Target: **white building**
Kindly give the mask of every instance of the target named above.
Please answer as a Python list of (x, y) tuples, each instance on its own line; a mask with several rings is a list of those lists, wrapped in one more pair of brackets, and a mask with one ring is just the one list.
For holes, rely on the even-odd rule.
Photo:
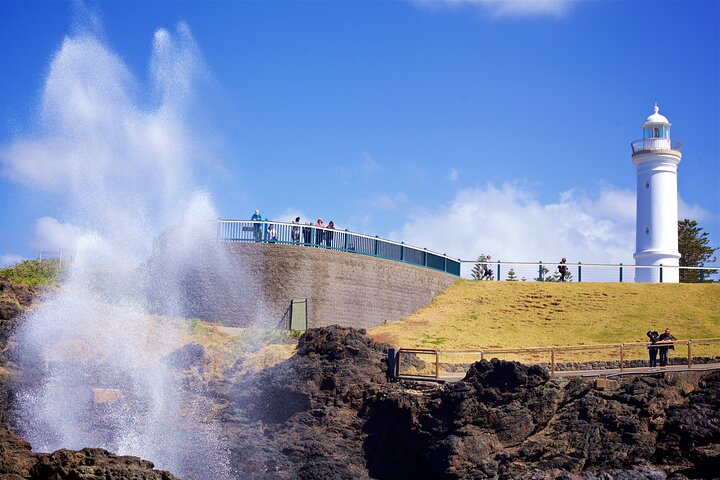
[(678, 268), (679, 260), (677, 225), (678, 217), (677, 182), (677, 169), (682, 157), (679, 146), (672, 143), (670, 136), (670, 124), (666, 117), (660, 114), (657, 102), (654, 107), (654, 113), (648, 117), (642, 126), (643, 138), (632, 142), (632, 160), (636, 169), (637, 181), (636, 250), (634, 254), (636, 266), (661, 265), (672, 268), (635, 268), (635, 282), (661, 282), (676, 283), (680, 280)]

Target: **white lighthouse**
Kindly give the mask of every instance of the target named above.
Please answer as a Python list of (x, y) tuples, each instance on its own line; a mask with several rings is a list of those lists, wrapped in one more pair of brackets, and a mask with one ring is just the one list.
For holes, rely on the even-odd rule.
[(660, 282), (677, 283), (679, 279), (679, 272), (677, 268), (679, 261), (677, 225), (678, 217), (677, 182), (677, 169), (682, 157), (679, 146), (672, 143), (670, 136), (670, 124), (666, 117), (660, 114), (657, 102), (654, 107), (654, 113), (650, 115), (642, 126), (643, 138), (632, 142), (632, 160), (636, 169), (637, 181), (636, 250), (634, 254), (636, 266), (662, 265), (667, 268), (657, 269), (635, 268), (635, 282)]

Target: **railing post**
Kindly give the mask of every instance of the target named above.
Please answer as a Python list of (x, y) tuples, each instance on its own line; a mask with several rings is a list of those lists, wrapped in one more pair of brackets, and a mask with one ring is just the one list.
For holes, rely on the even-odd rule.
[(399, 356), (399, 351), (397, 351), (393, 348), (389, 348), (388, 351), (387, 367), (388, 369), (388, 379), (392, 380), (396, 378), (396, 357)]
[(705, 270), (701, 269), (699, 271), (699, 283), (704, 283), (704, 271)]
[(624, 368), (624, 344), (620, 344), (620, 372), (623, 372)]
[(423, 254), (423, 266), (427, 267), (427, 250), (425, 247)]
[(661, 262), (659, 270), (659, 282), (662, 283), (663, 283), (663, 265)]
[(544, 281), (543, 270), (542, 261), (539, 261), (538, 274), (539, 274), (538, 279), (539, 277), (539, 281), (543, 282)]
[(623, 265), (624, 264), (620, 263), (619, 270), (619, 282), (622, 283), (623, 281)]
[(374, 254), (377, 258), (379, 250), (378, 247), (378, 236), (375, 236), (375, 243)]
[(480, 353), (480, 360), (483, 361), (484, 359), (484, 351), (481, 350)]
[(500, 281), (501, 279), (501, 263), (498, 259), (497, 268), (497, 281)]
[(348, 233), (348, 229), (345, 229), (344, 244), (344, 250), (347, 251), (348, 249), (348, 237), (349, 237)]
[(582, 282), (582, 266), (581, 262), (578, 262), (578, 283)]
[(443, 259), (444, 261), (443, 270), (445, 272), (447, 272), (447, 257), (445, 252), (444, 255), (443, 253), (444, 257)]
[(437, 350), (435, 350), (435, 360), (436, 358), (435, 365), (435, 376), (436, 380), (439, 379), (439, 351)]
[(404, 242), (401, 242), (400, 260), (400, 261), (404, 261), (404, 251), (405, 247), (404, 246)]
[(687, 344), (688, 348), (688, 352), (687, 356), (688, 362), (688, 368), (691, 368), (692, 366), (692, 340), (688, 340)]
[(555, 349), (553, 346), (551, 349), (551, 376), (554, 376), (556, 370), (555, 353)]

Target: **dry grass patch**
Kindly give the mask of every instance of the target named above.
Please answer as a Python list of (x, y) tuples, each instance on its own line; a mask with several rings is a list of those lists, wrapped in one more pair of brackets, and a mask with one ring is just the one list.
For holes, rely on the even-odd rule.
[(377, 340), (408, 348), (472, 349), (540, 347), (646, 341), (645, 332), (651, 329), (660, 330), (669, 325), (678, 339), (720, 337), (720, 284), (554, 283), (524, 282), (483, 282), (459, 280), (426, 307), (397, 323), (380, 326), (370, 330), (370, 335)]

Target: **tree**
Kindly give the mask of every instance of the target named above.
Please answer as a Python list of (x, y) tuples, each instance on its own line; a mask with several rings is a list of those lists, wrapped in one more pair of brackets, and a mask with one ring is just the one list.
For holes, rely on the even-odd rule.
[(537, 276), (539, 277), (534, 278), (535, 281), (540, 282), (550, 282), (554, 281), (553, 277), (548, 277), (548, 275), (549, 271), (547, 267), (543, 266), (541, 267), (542, 271), (542, 275)]
[[(485, 265), (489, 264), (490, 257), (482, 253), (478, 258), (476, 263), (472, 269), (471, 273), (473, 280), (481, 280), (485, 269)], [(492, 280), (492, 276), (490, 279)]]
[(506, 281), (518, 281), (518, 279), (515, 272), (513, 268), (510, 268), (507, 275)]
[[(716, 261), (715, 253), (718, 249), (709, 245), (710, 241), (708, 232), (703, 232), (703, 228), (699, 226), (695, 220), (683, 219), (678, 222), (678, 248), (681, 255), (679, 262), (680, 266), (700, 267), (705, 266), (705, 263), (711, 263)], [(700, 270), (690, 270), (680, 269), (679, 275), (681, 283), (698, 283), (701, 277)], [(711, 275), (717, 272), (717, 268), (713, 270), (704, 270), (703, 275), (706, 279)]]

